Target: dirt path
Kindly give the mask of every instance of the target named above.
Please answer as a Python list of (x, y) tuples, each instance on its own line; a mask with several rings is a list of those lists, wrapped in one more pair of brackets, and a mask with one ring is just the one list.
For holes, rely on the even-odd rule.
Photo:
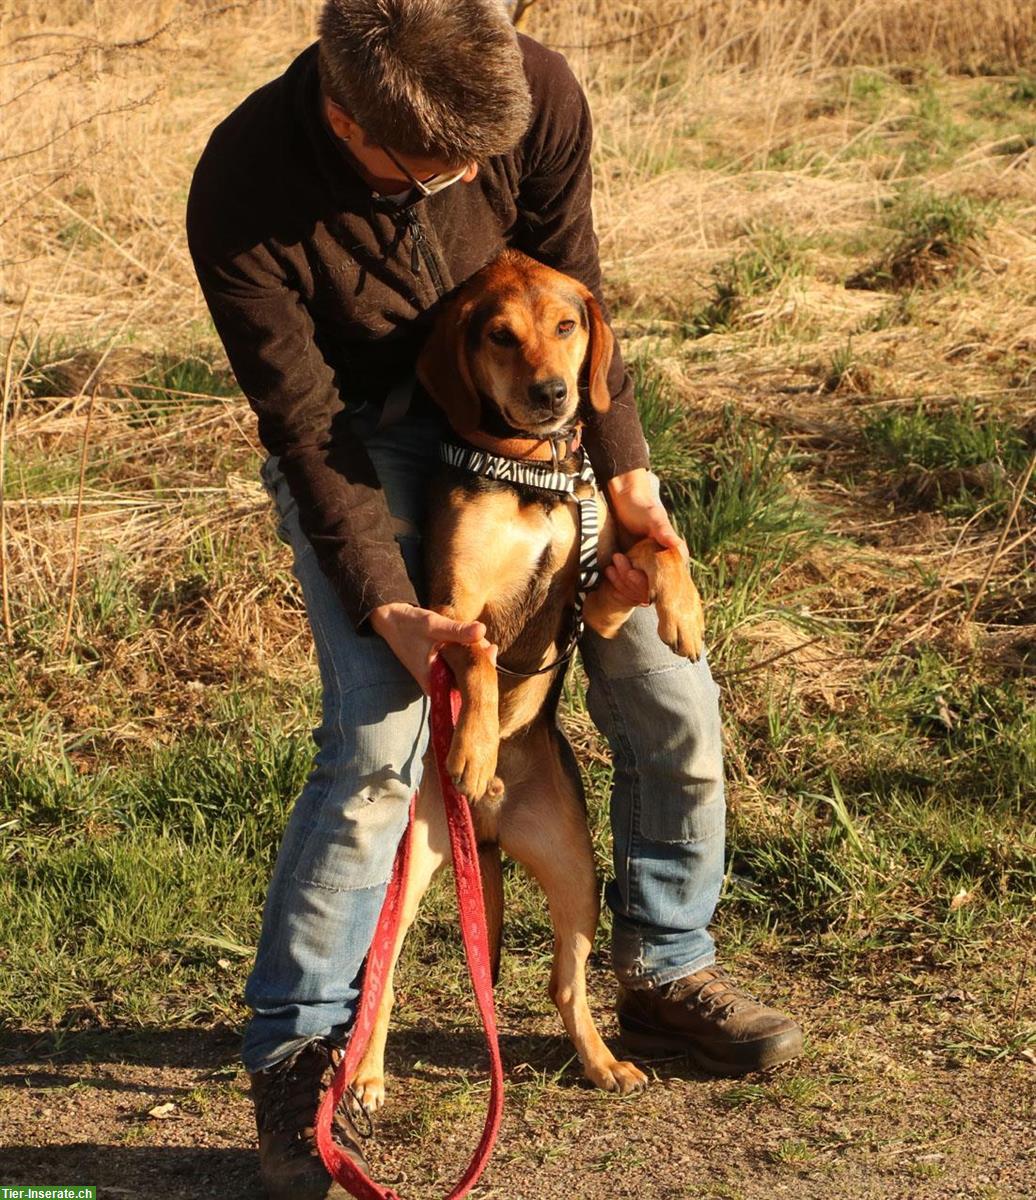
[[(960, 1197), (1019, 1198), (1036, 1195), (1032, 1130), (1036, 1073), (1026, 1060), (959, 1064), (929, 1047), (947, 1039), (947, 1021), (957, 1021), (954, 997), (905, 1018), (904, 1007), (855, 998), (851, 1022), (845, 996), (812, 987), (781, 997), (805, 1017), (810, 1040), (805, 1062), (772, 1075), (739, 1081), (710, 1079), (673, 1063), (657, 1064), (655, 1081), (644, 1097), (620, 1102), (583, 1087), (550, 1014), (503, 1010), (509, 1100), (501, 1142), (478, 1196), (521, 1200), (706, 1197), (749, 1200), (783, 1194), (815, 1198)], [(233, 1030), (173, 1030), (7, 1034), (0, 1057), (0, 1183), (97, 1184), (100, 1197), (258, 1197), (251, 1112)], [(484, 1101), (480, 1040), (461, 1014), (453, 1033), (413, 1027), (399, 1032), (389, 1049), (394, 1068), (389, 1105), (379, 1119), (372, 1154), (380, 1178), (410, 1196), (439, 1196), (477, 1136)], [(176, 1106), (165, 1118), (148, 1115), (162, 1104)], [(601, 1002), (597, 1003), (605, 1031), (615, 1031)], [(595, 980), (598, 998), (607, 994), (607, 981)]]

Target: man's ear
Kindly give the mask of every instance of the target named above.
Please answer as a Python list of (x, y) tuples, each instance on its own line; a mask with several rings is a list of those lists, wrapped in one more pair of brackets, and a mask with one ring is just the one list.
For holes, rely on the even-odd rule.
[(333, 132), (336, 136), (345, 141), (349, 141), (360, 132), (358, 127), (349, 114), (339, 105), (328, 97), (324, 95), (323, 100), (325, 114)]
[(585, 364), (585, 381), (591, 404), (596, 411), (605, 412), (610, 408), (611, 398), (607, 383), (607, 377), (614, 350), (614, 337), (595, 298), (588, 291), (583, 294), (589, 328), (589, 343)]
[(480, 420), (480, 402), (472, 381), (467, 345), (467, 334), (474, 305), (470, 302), (460, 305), (455, 302), (446, 305), (437, 316), (431, 332), (417, 359), (416, 368), (418, 379), (434, 400), (444, 411), (453, 429), (460, 434), (476, 430)]

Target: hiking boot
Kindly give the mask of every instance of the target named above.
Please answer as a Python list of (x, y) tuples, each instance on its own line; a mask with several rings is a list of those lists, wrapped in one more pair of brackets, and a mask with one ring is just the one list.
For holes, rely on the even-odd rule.
[[(306, 1045), (293, 1056), (269, 1069), (250, 1075), (259, 1141), (260, 1173), (269, 1200), (349, 1200), (349, 1194), (333, 1179), (324, 1166), (315, 1142), (315, 1120), (318, 1104), (342, 1056), (342, 1051), (326, 1042), (314, 1041)], [(369, 1175), (369, 1169), (360, 1147), (360, 1136), (349, 1115), (340, 1106), (332, 1121), (332, 1139)]]
[(785, 1014), (763, 1005), (737, 989), (724, 970), (713, 965), (662, 987), (638, 990), (621, 989), (617, 1009), (622, 1041), (632, 1053), (645, 1056), (688, 1055), (697, 1065), (714, 1074), (735, 1075), (765, 1069), (799, 1055), (802, 1050), (802, 1029)]

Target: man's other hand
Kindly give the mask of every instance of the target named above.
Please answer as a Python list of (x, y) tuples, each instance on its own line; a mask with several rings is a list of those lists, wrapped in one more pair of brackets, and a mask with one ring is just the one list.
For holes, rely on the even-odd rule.
[(430, 691), (430, 669), (439, 648), (446, 643), (477, 645), (495, 651), (486, 638), (486, 627), (481, 621), (458, 622), (426, 609), (399, 602), (381, 606), (373, 610), (370, 617), (371, 626), (388, 644), (400, 662), (404, 665), (426, 694)]
[[(620, 527), (620, 540), (628, 545), (644, 537), (649, 537), (665, 548), (678, 548), (685, 561), (689, 561), (687, 546), (675, 529), (659, 497), (658, 478), (643, 468), (612, 477), (607, 486), (610, 507)], [(647, 577), (632, 565), (624, 554), (616, 553), (604, 574), (621, 597), (630, 604), (645, 605), (649, 603), (649, 589)]]

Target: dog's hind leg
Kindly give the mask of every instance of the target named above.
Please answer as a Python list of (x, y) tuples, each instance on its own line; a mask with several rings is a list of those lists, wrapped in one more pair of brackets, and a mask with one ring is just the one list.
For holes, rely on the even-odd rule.
[(384, 1058), (388, 1028), (394, 999), (393, 983), (395, 967), (406, 935), (431, 880), (450, 855), (449, 836), (434, 762), (428, 757), (425, 762), (424, 779), (416, 803), (409, 865), (399, 927), (392, 955), (392, 960), (368, 1047), (351, 1084), (358, 1103), (370, 1113), (383, 1106), (385, 1096)]
[(585, 966), (593, 945), (599, 914), (598, 888), (577, 767), (570, 748), (560, 736), (541, 722), (526, 735), (503, 743), (501, 767), (506, 791), (499, 815), (499, 837), (502, 848), (531, 872), (545, 892), (555, 933), (555, 949), (549, 990), (588, 1078), (599, 1088), (624, 1094), (639, 1091), (648, 1079), (634, 1064), (617, 1060), (602, 1041), (587, 1003)]

